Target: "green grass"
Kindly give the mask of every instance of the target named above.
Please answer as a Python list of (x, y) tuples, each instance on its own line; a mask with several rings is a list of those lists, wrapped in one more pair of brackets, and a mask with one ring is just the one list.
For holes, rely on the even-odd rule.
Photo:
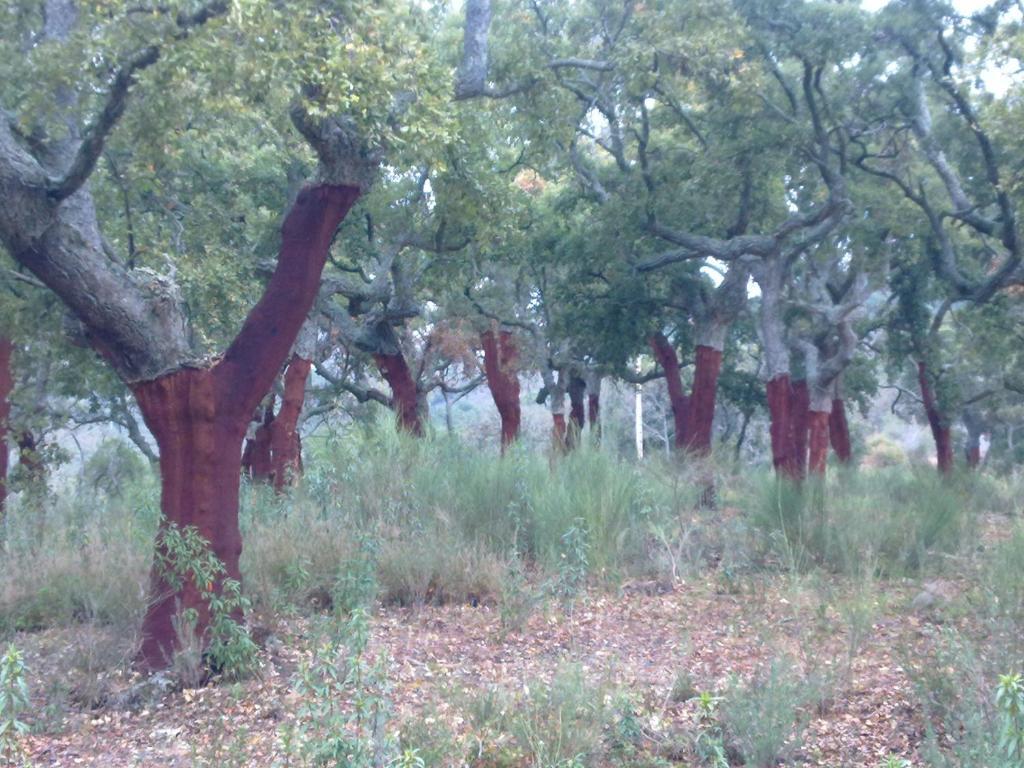
[[(307, 477), (298, 488), (281, 497), (262, 487), (243, 487), (241, 518), (245, 543), (242, 562), (246, 591), (257, 607), (277, 611), (309, 608), (315, 594), (336, 592), (359, 552), (359, 535), (374, 543), (373, 569), (379, 599), (407, 605), (456, 601), (501, 601), (510, 567), (553, 579), (565, 568), (566, 533), (585, 557), (573, 577), (612, 587), (630, 578), (674, 578), (702, 572), (717, 563), (725, 582), (758, 569), (825, 570), (843, 574), (892, 577), (940, 572), (944, 559), (976, 547), (973, 522), (981, 495), (1010, 512), (1016, 484), (985, 477), (942, 481), (926, 469), (890, 468), (832, 475), (823, 488), (802, 490), (778, 481), (767, 472), (716, 467), (720, 510), (701, 508), (698, 502), (709, 473), (708, 465), (683, 466), (673, 461), (632, 462), (585, 442), (575, 453), (556, 459), (521, 448), (501, 458), (447, 437), (410, 440), (383, 422), (342, 435), (330, 434), (307, 439)], [(43, 509), (15, 501), (4, 525), (5, 538), (0, 556), (0, 630), (29, 629), (88, 620), (131, 624), (142, 614), (158, 505), (158, 486), (150, 471), (118, 470), (126, 464), (118, 451), (106, 450), (116, 467), (89, 465), (89, 481), (50, 499)]]

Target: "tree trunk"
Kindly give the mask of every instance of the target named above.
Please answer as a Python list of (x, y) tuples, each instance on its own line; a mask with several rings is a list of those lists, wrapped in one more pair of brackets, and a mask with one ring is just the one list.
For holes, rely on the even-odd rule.
[[(185, 369), (154, 380), (133, 385), (133, 389), (146, 423), (156, 440), (160, 451), (162, 531), (171, 523), (182, 529), (192, 525), (210, 545), (212, 551), (225, 565), (227, 578), (240, 579), (239, 561), (242, 545), (238, 521), (238, 497), (240, 466), (238, 458), (246, 422), (227, 417), (224, 399), (231, 397), (220, 368), (208, 369)], [(155, 563), (151, 575), (150, 606), (143, 622), (141, 660), (149, 668), (161, 668), (171, 662), (176, 643), (173, 619), (178, 610), (195, 609), (199, 616), (198, 631), (202, 632), (208, 621), (208, 609), (194, 583), (188, 582), (177, 593), (168, 583), (160, 566)]]
[(790, 393), (791, 398), (789, 415), (792, 445), (791, 460), (795, 477), (800, 478), (805, 477), (807, 470), (808, 448), (809, 412), (809, 388), (806, 380), (801, 379), (792, 383)]
[(696, 348), (696, 360), (693, 387), (689, 401), (688, 438), (686, 446), (690, 452), (703, 456), (710, 454), (712, 446), (713, 426), (718, 379), (721, 367), (722, 351), (711, 346), (699, 345)]
[(557, 453), (561, 453), (566, 451), (568, 447), (567, 429), (565, 416), (564, 413), (552, 413), (552, 444), (553, 450)]
[(972, 469), (976, 469), (980, 466), (981, 460), (981, 455), (980, 434), (968, 433), (968, 441), (965, 450), (965, 457), (967, 466)]
[(944, 475), (952, 472), (954, 464), (951, 436), (950, 423), (942, 417), (925, 362), (921, 360), (918, 364), (918, 379), (926, 414), (936, 447), (936, 462), (938, 471)]
[(496, 334), (492, 329), (481, 334), (481, 341), (484, 353), (484, 364), (487, 383), (501, 421), (501, 447), (502, 453), (518, 439), (521, 422), (520, 385), (517, 373), (518, 349), (514, 338), (510, 331), (500, 331)]
[(687, 442), (687, 415), (689, 408), (688, 399), (683, 390), (679, 361), (675, 349), (664, 335), (659, 332), (651, 336), (649, 340), (654, 356), (664, 371), (673, 416), (675, 431), (674, 443), (677, 448), (684, 448)]
[(269, 426), (273, 484), (276, 491), (281, 492), (287, 486), (293, 484), (301, 474), (301, 448), (297, 428), (299, 418), (304, 401), (306, 384), (312, 364), (310, 360), (294, 354), (284, 375), (284, 389), (280, 409)]
[(263, 417), (260, 423), (256, 428), (251, 439), (246, 440), (241, 463), (242, 468), (252, 481), (271, 483), (273, 464), (271, 450), (271, 426), (274, 420), (275, 397), (271, 395), (263, 412)]
[(12, 341), (6, 337), (0, 337), (0, 522), (2, 522), (6, 509), (7, 485), (8, 480), (9, 456), (7, 437), (9, 429), (10, 403), (9, 397), (13, 389), (13, 378), (11, 364), (11, 359), (14, 347)]
[(852, 449), (848, 423), (846, 415), (845, 402), (841, 397), (833, 398), (829, 421), (829, 434), (832, 448), (839, 462), (843, 465), (849, 465), (852, 461)]
[(809, 449), (809, 471), (811, 475), (821, 477), (825, 475), (829, 443), (829, 411), (810, 411), (808, 419)]
[(833, 387), (831, 383), (824, 387), (815, 386), (814, 390), (809, 393), (809, 408), (807, 418), (807, 440), (809, 448), (809, 460), (808, 464), (809, 472), (812, 477), (824, 478), (826, 471), (826, 466), (830, 440), (830, 422), (833, 398), (832, 399)]
[(566, 446), (570, 451), (578, 444), (585, 426), (586, 408), (586, 401), (585, 397), (586, 383), (582, 378), (576, 375), (570, 375), (568, 391), (570, 402), (570, 416), (566, 436)]
[(769, 380), (766, 386), (766, 393), (770, 419), (770, 435), (773, 466), (777, 474), (794, 479), (798, 479), (793, 454), (792, 428), (790, 422), (791, 386), (789, 374), (781, 374)]
[(965, 458), (967, 466), (972, 469), (977, 469), (981, 464), (983, 458), (981, 442), (987, 426), (979, 411), (972, 407), (967, 407), (964, 411), (962, 419), (967, 433), (967, 442), (965, 448)]
[(553, 384), (549, 380), (547, 397), (552, 420), (552, 450), (555, 455), (563, 453), (567, 450), (567, 428), (565, 414), (565, 377), (562, 371), (558, 371), (557, 378)]
[[(289, 352), (318, 291), (321, 274), (336, 228), (360, 194), (357, 187), (323, 185), (302, 190), (284, 222), (278, 263), (264, 293), (246, 319), (238, 335), (213, 368), (184, 367), (156, 378), (129, 383), (160, 452), (162, 531), (170, 524), (195, 527), (225, 566), (227, 577), (238, 579), (242, 543), (238, 523), (238, 505), (241, 445), (251, 416), (271, 386)], [(151, 574), (152, 593), (142, 629), (141, 665), (151, 669), (168, 665), (177, 645), (173, 619), (178, 607), (198, 611), (197, 633), (205, 635), (209, 616), (196, 585), (186, 582), (178, 592), (169, 586), (159, 564), (162, 537), (157, 538), (158, 555)]]
[(424, 433), (419, 407), (417, 387), (404, 356), (400, 351), (396, 353), (377, 353), (373, 355), (383, 378), (387, 381), (392, 391), (391, 403), (400, 429), (420, 438)]
[(600, 374), (593, 372), (589, 372), (586, 379), (587, 393), (587, 418), (590, 425), (590, 431), (594, 440), (599, 443), (601, 438), (600, 405), (600, 398), (601, 378)]

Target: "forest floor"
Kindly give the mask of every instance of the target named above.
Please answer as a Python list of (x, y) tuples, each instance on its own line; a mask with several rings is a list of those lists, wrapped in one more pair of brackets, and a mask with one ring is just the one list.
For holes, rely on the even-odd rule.
[[(370, 656), (384, 654), (391, 686), (388, 695), (398, 729), (414, 723), (419, 733), (444, 732), (459, 755), (483, 755), (486, 751), (462, 705), (470, 693), (497, 686), (516, 693), (545, 684), (571, 663), (600, 690), (627, 691), (634, 702), (644, 760), (618, 761), (617, 765), (695, 764), (676, 746), (681, 735), (693, 733), (698, 719), (698, 692), (723, 692), (737, 678), (748, 678), (780, 653), (792, 658), (808, 679), (828, 680), (790, 764), (814, 766), (877, 766), (894, 754), (913, 763), (926, 726), (906, 670), (938, 639), (943, 623), (956, 622), (936, 605), (913, 606), (922, 589), (921, 582), (877, 583), (859, 614), (841, 606), (857, 604), (854, 586), (801, 577), (756, 575), (738, 583), (715, 573), (704, 579), (628, 584), (615, 592), (591, 591), (577, 597), (570, 609), (553, 601), (537, 609), (517, 631), (503, 631), (497, 605), (379, 608), (372, 621)], [(299, 701), (292, 680), (311, 647), (310, 618), (279, 619), (264, 650), (262, 675), (249, 681), (167, 691), (134, 706), (62, 707), (46, 731), (29, 737), (29, 751), (34, 765), (172, 766), (288, 764), (280, 758), (282, 728), (295, 719)], [(62, 669), (69, 655), (87, 653), (75, 644), (115, 642), (116, 638), (84, 637), (74, 629), (48, 630), (18, 637), (31, 670)], [(91, 681), (104, 688), (107, 702), (134, 684), (122, 671)], [(930, 586), (933, 592), (957, 592), (956, 582)], [(501, 765), (505, 763), (468, 759), (468, 765)], [(55, 682), (34, 678), (36, 692)]]

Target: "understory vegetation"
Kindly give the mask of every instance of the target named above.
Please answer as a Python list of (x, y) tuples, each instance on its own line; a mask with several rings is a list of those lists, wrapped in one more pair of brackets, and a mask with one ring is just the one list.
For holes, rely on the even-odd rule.
[[(268, 623), (279, 636), (293, 623), (302, 658), (289, 677), (296, 719), (279, 728), (275, 744), (282, 764), (555, 766), (695, 764), (769, 766), (810, 761), (805, 732), (854, 686), (856, 663), (882, 622), (913, 615), (919, 643), (887, 649), (914, 692), (906, 720), (920, 729), (920, 748), (910, 765), (1020, 765), (1020, 625), (1024, 615), (1024, 529), (1020, 522), (1020, 481), (971, 474), (948, 479), (906, 467), (831, 473), (825, 486), (790, 487), (764, 472), (733, 471), (717, 461), (715, 508), (698, 505), (707, 485), (707, 467), (652, 461), (640, 465), (590, 443), (557, 460), (515, 449), (501, 459), (449, 438), (410, 439), (382, 425), (346, 434), (311, 437), (305, 481), (287, 495), (252, 486), (243, 488), (243, 592), (219, 610), (215, 683), (236, 686), (265, 675)], [(788, 605), (794, 628), (761, 638), (763, 661), (710, 687), (679, 668), (664, 692), (629, 687), (616, 677), (614, 659), (598, 665), (569, 643), (558, 651), (552, 676), (523, 685), (488, 683), (445, 689), (446, 718), (393, 713), (386, 644), (371, 639), (378, 614), (460, 605), (495, 614), (499, 646), (537, 621), (554, 622), (585, 613), (595, 600), (664, 594), (686, 584), (700, 584), (714, 601), (737, 598), (755, 614), (770, 591)], [(74, 493), (14, 503), (4, 523), (0, 616), (4, 637), (29, 649), (41, 638), (71, 626), (77, 640), (58, 666), (32, 670), (32, 707), (9, 706), (9, 716), (41, 732), (60, 732), (70, 712), (140, 707), (153, 695), (125, 683), (147, 594), (151, 548), (158, 524), (157, 484), (147, 473), (130, 471), (123, 483), (80, 484)], [(211, 584), (217, 572), (186, 532), (175, 531), (174, 547), (186, 560), (173, 566)], [(201, 659), (178, 659), (159, 695), (204, 684)], [(240, 609), (261, 649), (254, 659), (230, 622)], [(683, 726), (667, 714), (674, 706), (686, 713)], [(239, 766), (247, 763), (241, 742), (233, 747)], [(821, 651), (836, 636), (842, 645)]]

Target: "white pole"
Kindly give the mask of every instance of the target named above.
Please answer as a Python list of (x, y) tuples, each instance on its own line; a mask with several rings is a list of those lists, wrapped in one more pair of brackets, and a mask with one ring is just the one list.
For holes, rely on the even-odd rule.
[[(644, 451), (643, 444), (644, 440), (642, 384), (638, 383), (634, 385), (634, 415), (635, 437), (635, 444), (637, 459), (642, 460), (644, 456)], [(636, 369), (639, 374), (640, 368), (639, 358), (636, 362)]]

